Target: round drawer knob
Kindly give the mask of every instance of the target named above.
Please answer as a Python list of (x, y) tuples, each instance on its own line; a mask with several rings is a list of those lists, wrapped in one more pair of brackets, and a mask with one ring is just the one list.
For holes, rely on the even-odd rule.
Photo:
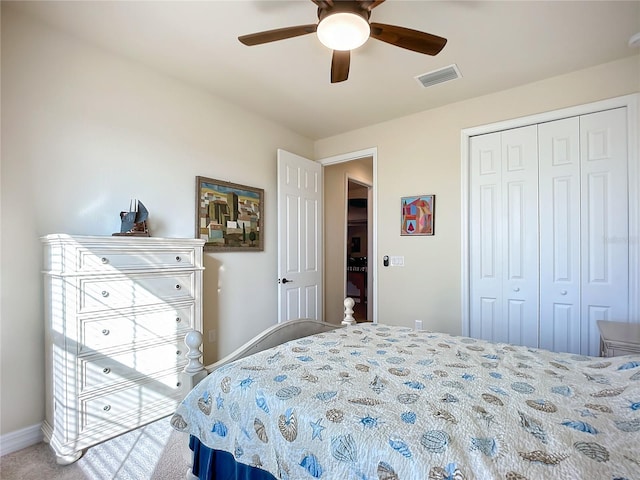
[(561, 289), (560, 294), (564, 296), (565, 294), (566, 296), (568, 292), (566, 290), (562, 290)]
[(179, 350), (177, 350), (176, 353), (176, 355), (180, 355), (182, 352)]
[(102, 332), (102, 334), (106, 336), (110, 334), (110, 330), (106, 329), (103, 329)]
[(109, 292), (105, 291), (103, 291), (102, 290), (101, 295), (105, 298), (109, 296)]
[(181, 318), (180, 317), (176, 317), (175, 321), (179, 323), (180, 321), (181, 323)]
[(105, 264), (109, 263), (108, 259), (106, 257), (102, 257), (101, 259), (101, 263), (104, 264)]
[(180, 284), (176, 284), (175, 287), (176, 290), (180, 290), (182, 288)]
[(177, 262), (181, 262), (182, 258), (180, 256), (176, 256), (175, 259)]
[(111, 372), (111, 369), (107, 367), (103, 369), (103, 373), (108, 374)]
[(105, 405), (103, 408), (104, 411), (109, 411), (111, 408), (111, 406), (109, 405)]
[(520, 290), (520, 288), (518, 287), (516, 287), (514, 288), (513, 289), (514, 292), (519, 292)]
[(181, 385), (181, 382), (177, 382), (176, 385), (178, 387), (182, 386)]

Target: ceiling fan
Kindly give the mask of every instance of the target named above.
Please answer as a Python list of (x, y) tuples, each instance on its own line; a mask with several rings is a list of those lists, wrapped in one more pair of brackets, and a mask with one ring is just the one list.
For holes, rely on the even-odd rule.
[(318, 37), (322, 43), (333, 50), (331, 70), (331, 84), (347, 80), (350, 66), (350, 51), (364, 44), (369, 37), (403, 48), (428, 55), (437, 55), (445, 46), (447, 39), (431, 34), (399, 26), (369, 22), (371, 11), (385, 0), (311, 0), (318, 8), (318, 23), (281, 28), (240, 36), (239, 41), (248, 46), (258, 45), (317, 32)]

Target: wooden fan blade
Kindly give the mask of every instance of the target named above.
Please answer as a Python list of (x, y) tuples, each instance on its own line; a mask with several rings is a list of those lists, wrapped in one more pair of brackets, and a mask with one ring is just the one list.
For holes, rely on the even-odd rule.
[(348, 50), (344, 51), (334, 50), (332, 58), (331, 75), (331, 83), (336, 83), (344, 81), (348, 79), (349, 70), (350, 66), (350, 51)]
[(370, 23), (371, 31), (370, 36), (378, 40), (413, 51), (429, 55), (437, 55), (444, 47), (447, 42), (445, 38), (419, 31), (403, 27), (377, 23)]
[(317, 24), (308, 24), (271, 30), (245, 35), (238, 37), (238, 40), (245, 45), (252, 46), (271, 42), (295, 37), (304, 35), (315, 32), (317, 29)]
[(371, 11), (385, 1), (386, 0), (361, 0), (360, 2), (363, 9)]

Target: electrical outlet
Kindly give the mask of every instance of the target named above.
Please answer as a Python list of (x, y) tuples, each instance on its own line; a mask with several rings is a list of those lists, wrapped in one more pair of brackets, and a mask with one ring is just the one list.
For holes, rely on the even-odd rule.
[(415, 320), (415, 330), (422, 330), (423, 328), (423, 321), (421, 320)]
[(215, 329), (212, 329), (208, 331), (208, 339), (209, 343), (212, 343), (216, 341), (217, 337), (217, 333)]

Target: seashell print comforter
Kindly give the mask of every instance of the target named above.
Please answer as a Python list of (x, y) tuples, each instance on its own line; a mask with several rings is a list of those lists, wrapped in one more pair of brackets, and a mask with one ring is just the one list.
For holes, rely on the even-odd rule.
[(175, 429), (193, 434), (208, 447), (232, 453), (238, 462), (263, 468), (279, 479), (457, 480), (468, 479), (640, 479), (640, 356), (601, 358), (558, 353), (379, 324), (362, 324), (296, 340), (226, 365), (209, 375), (187, 396), (170, 421)]

